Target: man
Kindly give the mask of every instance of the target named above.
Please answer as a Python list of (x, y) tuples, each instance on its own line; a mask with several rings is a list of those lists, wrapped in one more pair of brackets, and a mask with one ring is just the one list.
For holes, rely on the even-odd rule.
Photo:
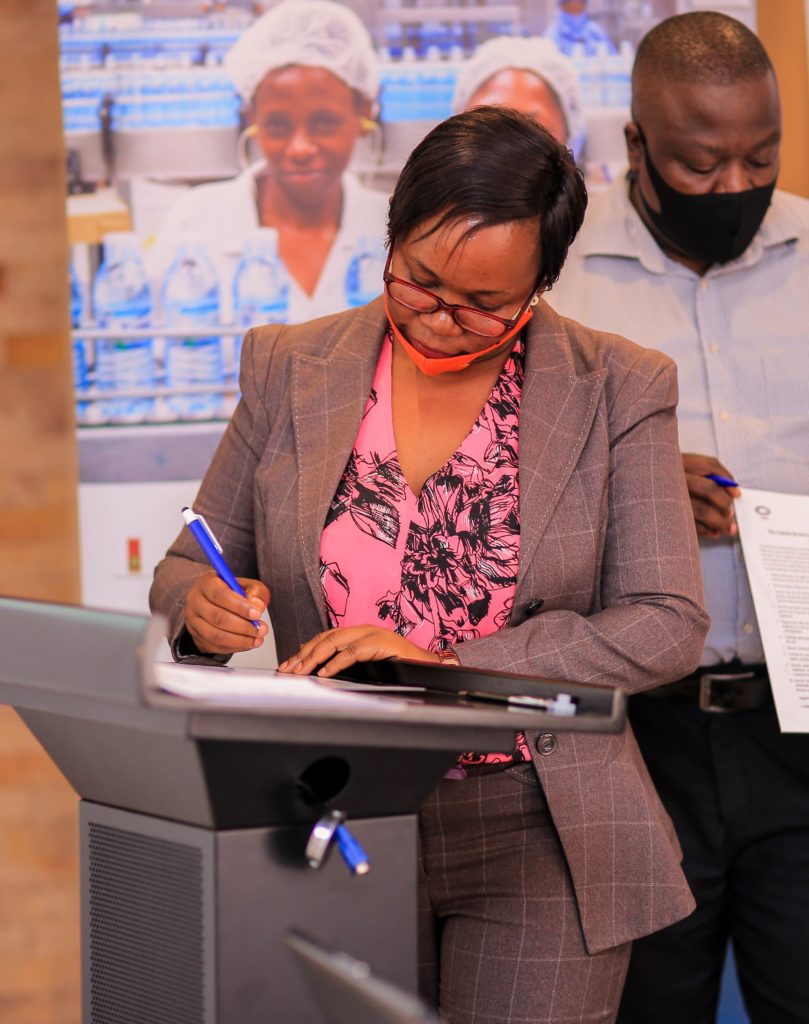
[[(732, 937), (745, 1002), (754, 1024), (806, 1024), (809, 1009), (809, 736), (780, 734), (733, 514), (733, 499), (744, 500), (744, 487), (809, 494), (809, 201), (774, 190), (779, 167), (780, 109), (776, 76), (760, 40), (737, 20), (712, 12), (695, 12), (664, 20), (641, 41), (633, 72), (632, 120), (625, 128), (630, 173), (595, 198), (563, 275), (548, 298), (561, 313), (665, 351), (678, 362), (680, 441), (683, 457), (701, 548), (706, 600), (712, 622), (699, 673), (631, 701), (631, 719), (651, 772), (684, 846), (684, 867), (699, 906), (687, 920), (636, 943), (619, 1020), (623, 1024), (701, 1024), (714, 1021), (727, 939)], [(737, 481), (741, 487), (721, 486), (707, 477), (712, 473)]]

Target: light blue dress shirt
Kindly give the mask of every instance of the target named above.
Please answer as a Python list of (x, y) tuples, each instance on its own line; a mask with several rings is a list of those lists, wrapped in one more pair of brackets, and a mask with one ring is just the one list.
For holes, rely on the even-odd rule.
[[(625, 179), (591, 198), (583, 229), (573, 246), (559, 281), (546, 297), (557, 311), (593, 327), (625, 335), (640, 344), (664, 351), (677, 362), (680, 390), (678, 413), (681, 450), (716, 456), (744, 487), (809, 495), (809, 200), (778, 191), (754, 240), (738, 260), (714, 266), (702, 277), (663, 254), (629, 201)], [(700, 540), (706, 607), (713, 620), (702, 662), (710, 666), (737, 657), (748, 664), (765, 660), (740, 544), (728, 539)]]

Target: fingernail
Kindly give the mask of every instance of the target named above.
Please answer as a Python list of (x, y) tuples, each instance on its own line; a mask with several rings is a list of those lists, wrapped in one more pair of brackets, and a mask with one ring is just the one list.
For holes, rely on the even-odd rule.
[(263, 638), (261, 637), (256, 637), (252, 644), (253, 648), (257, 648), (263, 644)]
[(261, 605), (251, 604), (248, 610), (250, 617), (254, 619), (258, 619), (262, 615), (264, 610)]

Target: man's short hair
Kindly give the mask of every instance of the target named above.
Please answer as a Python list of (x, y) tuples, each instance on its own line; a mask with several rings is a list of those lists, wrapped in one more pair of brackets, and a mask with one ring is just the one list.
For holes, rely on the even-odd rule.
[(649, 31), (639, 43), (633, 69), (633, 89), (640, 78), (662, 81), (684, 82), (703, 85), (727, 85), (762, 77), (774, 69), (762, 43), (754, 33), (738, 20), (719, 12), (697, 11), (667, 18)]

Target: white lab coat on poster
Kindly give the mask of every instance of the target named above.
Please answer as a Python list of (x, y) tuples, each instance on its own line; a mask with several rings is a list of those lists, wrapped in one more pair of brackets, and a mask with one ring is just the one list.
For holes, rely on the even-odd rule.
[[(209, 253), (219, 274), (221, 289), (221, 312), (224, 323), (232, 320), (232, 283), (248, 235), (260, 226), (257, 202), (257, 178), (266, 166), (260, 160), (232, 179), (200, 185), (183, 194), (169, 210), (148, 254), (148, 262), (158, 305), (163, 277), (174, 257), (180, 236), (187, 231), (201, 232), (205, 237)], [(365, 239), (381, 249), (385, 237), (389, 195), (362, 185), (353, 173), (345, 172), (342, 179), (344, 201), (340, 225), (313, 294), (309, 296), (296, 281), (290, 279), (288, 321), (294, 324), (346, 309), (345, 277), (350, 262), (361, 240)], [(380, 275), (379, 290), (381, 294), (382, 284)]]

